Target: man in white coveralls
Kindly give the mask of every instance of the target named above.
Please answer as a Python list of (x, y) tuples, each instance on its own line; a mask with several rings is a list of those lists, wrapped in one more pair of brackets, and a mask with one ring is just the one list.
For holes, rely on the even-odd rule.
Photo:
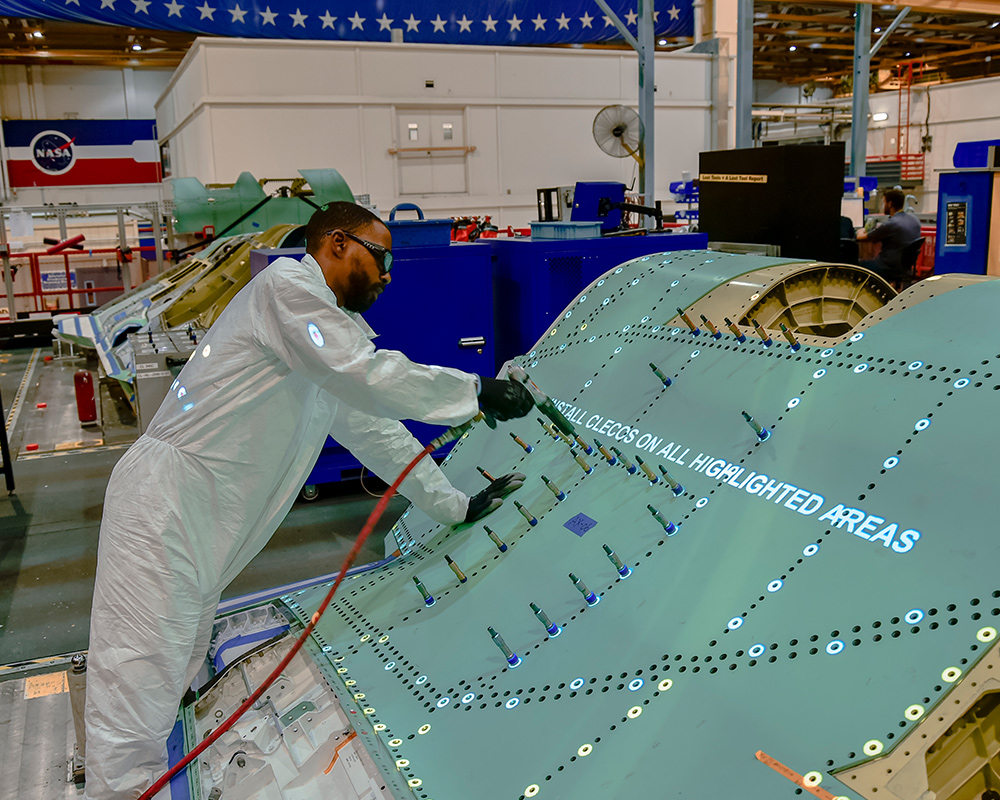
[[(481, 410), (500, 421), (522, 416), (532, 409), (531, 395), (519, 384), (411, 362), (401, 352), (374, 349), (372, 330), (358, 314), (368, 309), (391, 281), (391, 233), (375, 215), (352, 203), (333, 203), (313, 215), (306, 227), (307, 256), (277, 259), (235, 296), (182, 370), (148, 428), (115, 466), (105, 498), (91, 626), (86, 712), (87, 758), (86, 798), (90, 800), (133, 800), (166, 770), (165, 746), (181, 700), (205, 658), (221, 592), (264, 546), (287, 513), (330, 434), (388, 483), (423, 449), (398, 420), (411, 419), (450, 426), (466, 422)], [(500, 506), (502, 495), (521, 485), (524, 475), (506, 475), (472, 498), (454, 488), (430, 458), (425, 458), (402, 484), (399, 491), (440, 524), (469, 522)]]

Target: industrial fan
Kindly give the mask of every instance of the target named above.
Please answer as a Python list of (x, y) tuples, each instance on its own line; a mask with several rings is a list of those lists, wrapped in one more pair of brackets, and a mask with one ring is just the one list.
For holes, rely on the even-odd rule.
[(640, 149), (643, 133), (642, 122), (637, 112), (628, 106), (620, 105), (613, 105), (602, 108), (595, 117), (593, 124), (593, 134), (595, 141), (604, 152), (617, 158), (632, 157), (642, 166), (642, 159)]

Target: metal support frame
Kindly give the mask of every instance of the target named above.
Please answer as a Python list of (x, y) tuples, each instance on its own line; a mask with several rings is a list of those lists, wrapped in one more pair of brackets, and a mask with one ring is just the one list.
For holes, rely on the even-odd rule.
[(860, 177), (865, 174), (867, 147), (870, 66), (872, 9), (869, 4), (859, 3), (856, 7), (855, 30), (852, 123), (852, 139), (850, 173), (855, 176)]
[(152, 221), (153, 229), (153, 235), (155, 250), (157, 275), (161, 274), (164, 270), (164, 255), (163, 244), (161, 236), (161, 228), (163, 221), (163, 216), (161, 212), (159, 203), (151, 203), (146, 206), (148, 210)]
[(2, 397), (0, 397), (0, 460), (2, 460), (2, 464), (0, 464), (0, 471), (5, 475), (5, 482), (8, 493), (12, 493), (15, 488), (13, 469), (13, 462), (6, 430), (6, 419), (3, 404)]
[(5, 289), (7, 301), (8, 315), (11, 322), (16, 321), (17, 317), (14, 302), (14, 296), (13, 279), (9, 254), (9, 246), (6, 233), (6, 221), (2, 212), (0, 212), (0, 259), (3, 269)]
[[(127, 247), (127, 234), (124, 214), (136, 215), (133, 209), (142, 209), (151, 217), (154, 230), (155, 255), (158, 275), (165, 269), (165, 256), (160, 236), (164, 213), (163, 205), (158, 200), (153, 202), (118, 205), (96, 204), (83, 204), (64, 207), (40, 206), (23, 206), (16, 209), (0, 206), (0, 262), (3, 268), (3, 283), (11, 322), (17, 321), (9, 244), (7, 236), (7, 218), (15, 211), (42, 215), (47, 219), (56, 221), (61, 241), (68, 239), (68, 218), (77, 216), (85, 218), (97, 215), (116, 216), (119, 244)], [(67, 276), (67, 296), (83, 293), (82, 287), (72, 288)], [(168, 236), (172, 236), (172, 228), (169, 215), (166, 215)]]
[(753, 67), (753, 0), (739, 0), (736, 69), (736, 101), (735, 144), (736, 148), (748, 148), (753, 146), (752, 137)]
[(869, 59), (875, 56), (878, 51), (886, 40), (908, 14), (910, 10), (910, 6), (904, 6), (896, 17), (885, 30), (875, 44), (871, 48), (869, 52)]
[[(604, 0), (594, 0), (630, 46), (635, 50), (639, 57), (639, 114), (641, 126), (639, 146), (639, 159), (641, 167), (639, 190), (645, 204), (650, 207), (655, 204), (655, 34), (653, 18), (653, 0), (638, 0), (638, 39), (629, 32), (625, 24)], [(656, 223), (651, 217), (646, 223), (648, 227)]]

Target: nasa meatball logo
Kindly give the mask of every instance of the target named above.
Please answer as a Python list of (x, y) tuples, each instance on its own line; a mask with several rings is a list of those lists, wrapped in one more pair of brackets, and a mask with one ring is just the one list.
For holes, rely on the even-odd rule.
[(44, 173), (51, 175), (60, 175), (69, 171), (74, 165), (76, 158), (74, 144), (75, 138), (72, 139), (62, 132), (51, 130), (47, 130), (39, 133), (34, 137), (30, 145), (31, 159), (35, 166)]

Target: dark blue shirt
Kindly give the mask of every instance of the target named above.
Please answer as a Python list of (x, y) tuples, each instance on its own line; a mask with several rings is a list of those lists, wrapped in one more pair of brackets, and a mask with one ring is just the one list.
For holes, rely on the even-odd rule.
[(867, 234), (867, 240), (875, 242), (882, 242), (881, 251), (876, 260), (882, 264), (890, 271), (898, 272), (902, 270), (901, 258), (903, 249), (911, 243), (920, 238), (921, 234), (919, 219), (915, 215), (902, 211), (897, 213)]

